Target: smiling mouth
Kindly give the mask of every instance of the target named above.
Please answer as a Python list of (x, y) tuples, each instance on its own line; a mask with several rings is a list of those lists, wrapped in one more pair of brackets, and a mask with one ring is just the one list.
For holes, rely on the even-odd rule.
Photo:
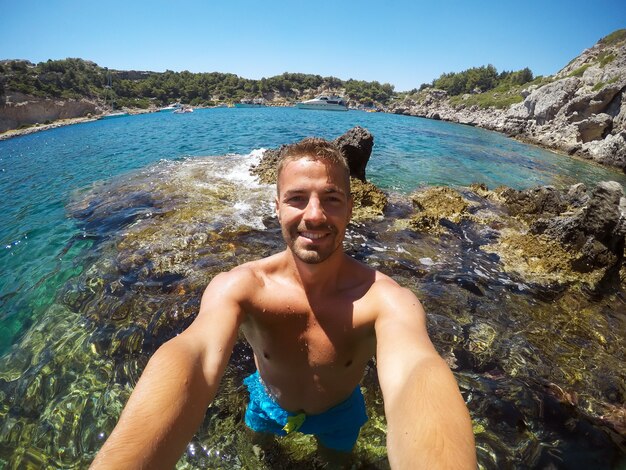
[(325, 237), (329, 234), (327, 233), (322, 233), (314, 232), (302, 231), (304, 232), (299, 232), (299, 235), (302, 237), (313, 240), (317, 240)]

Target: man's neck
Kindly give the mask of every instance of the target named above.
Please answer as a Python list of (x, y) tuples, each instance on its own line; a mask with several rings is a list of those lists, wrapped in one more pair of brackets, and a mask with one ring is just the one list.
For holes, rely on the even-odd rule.
[(288, 263), (292, 269), (294, 278), (303, 288), (306, 292), (315, 295), (321, 295), (327, 292), (337, 290), (339, 274), (344, 261), (345, 256), (342, 250), (338, 250), (327, 259), (322, 262), (313, 264), (305, 263), (294, 255), (292, 251), (288, 248), (285, 253)]

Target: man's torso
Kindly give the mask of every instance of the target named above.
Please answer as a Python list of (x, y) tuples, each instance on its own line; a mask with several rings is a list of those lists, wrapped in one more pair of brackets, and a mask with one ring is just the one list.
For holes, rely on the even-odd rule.
[(374, 328), (375, 313), (368, 299), (368, 293), (375, 280), (377, 272), (359, 264), (353, 264), (353, 277), (330, 295), (326, 295), (322, 298), (306, 294), (300, 285), (275, 271), (271, 258), (250, 264), (258, 281), (245, 306), (245, 318), (241, 330), (254, 351), (256, 365), (267, 389), (283, 408), (289, 411), (311, 414), (320, 413), (346, 399), (360, 382), (366, 365), (375, 353), (376, 344)]

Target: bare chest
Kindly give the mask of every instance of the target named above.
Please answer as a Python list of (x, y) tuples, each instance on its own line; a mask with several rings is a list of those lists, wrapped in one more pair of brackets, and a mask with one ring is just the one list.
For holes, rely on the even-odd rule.
[(319, 370), (344, 370), (354, 365), (366, 363), (373, 354), (375, 346), (373, 322), (358, 302), (348, 296), (325, 299), (312, 305), (307, 299), (302, 300), (288, 295), (266, 295), (247, 312), (247, 319), (242, 326), (244, 334), (254, 350), (257, 360), (268, 365), (280, 365), (284, 367), (305, 368)]

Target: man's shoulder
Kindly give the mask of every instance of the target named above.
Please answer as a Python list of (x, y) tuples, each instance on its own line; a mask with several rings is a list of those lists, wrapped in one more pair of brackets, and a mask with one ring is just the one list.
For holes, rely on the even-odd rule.
[(388, 307), (395, 305), (402, 301), (409, 299), (417, 300), (417, 297), (411, 289), (402, 286), (391, 277), (373, 268), (369, 267), (371, 269), (373, 278), (365, 297), (368, 303), (377, 310), (381, 309), (384, 305)]
[(362, 262), (346, 255), (347, 261), (347, 269), (352, 273), (356, 274), (366, 280), (371, 286), (371, 288), (377, 291), (383, 291), (397, 289), (402, 289), (402, 287), (393, 279), (389, 276)]
[(280, 254), (265, 258), (244, 263), (235, 267), (228, 271), (223, 272), (215, 276), (206, 289), (218, 289), (223, 292), (236, 295), (237, 297), (250, 295), (265, 285), (265, 281), (267, 277), (272, 271), (276, 270), (280, 260)]

